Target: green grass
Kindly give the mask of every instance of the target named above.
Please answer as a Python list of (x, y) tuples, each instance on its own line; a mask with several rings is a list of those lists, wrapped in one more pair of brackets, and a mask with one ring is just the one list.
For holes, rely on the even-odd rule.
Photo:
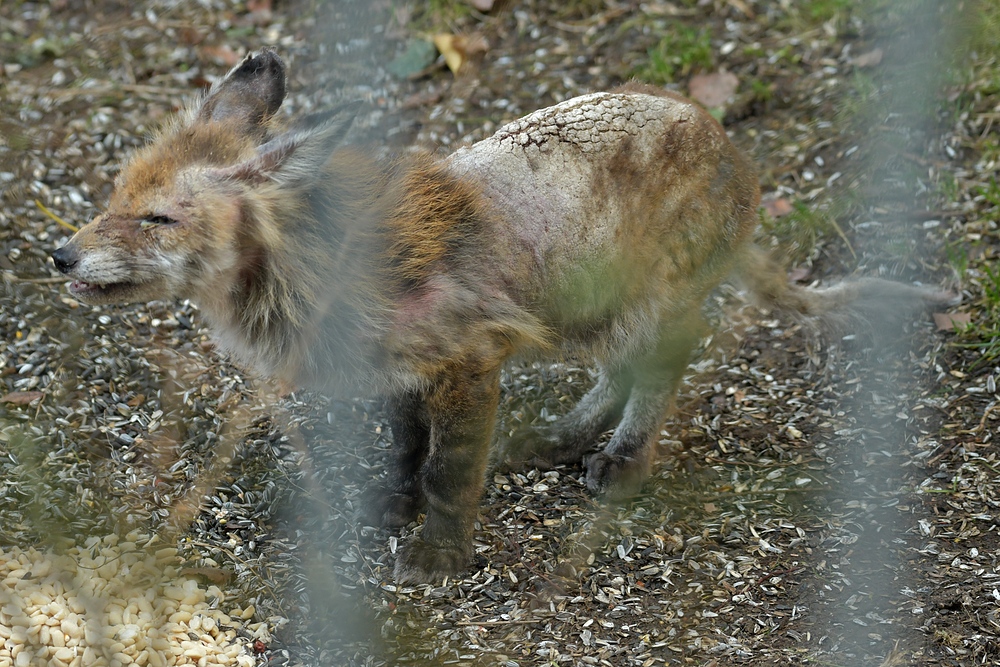
[[(993, 112), (1000, 89), (1000, 4), (994, 0), (964, 0), (961, 11), (950, 13), (947, 17), (958, 22), (955, 27), (956, 41), (949, 65), (949, 81), (955, 90), (962, 91), (953, 102), (955, 115), (970, 115)], [(981, 355), (975, 366), (993, 362), (1000, 357), (1000, 267), (997, 263), (996, 251), (976, 253), (976, 258), (970, 259), (971, 252), (967, 242), (959, 242), (947, 250), (950, 263), (975, 296), (969, 306), (971, 321), (959, 334), (957, 346), (978, 350)], [(971, 195), (976, 203), (975, 215), (983, 231), (982, 242), (987, 248), (998, 244), (1000, 237), (986, 222), (995, 219), (1000, 209), (1000, 185), (991, 177), (974, 184), (956, 182), (953, 187), (942, 179), (939, 189), (946, 202), (959, 200), (963, 194)], [(971, 150), (982, 165), (1000, 161), (1000, 143), (994, 131), (973, 138), (966, 148)]]
[(992, 268), (990, 263), (983, 263), (982, 270), (986, 275), (985, 279), (980, 281), (984, 294), (987, 307), (991, 310), (996, 311), (1000, 310), (1000, 267)]
[(969, 254), (967, 249), (963, 243), (950, 243), (945, 248), (946, 258), (956, 277), (960, 280), (964, 279), (968, 271), (970, 263)]
[(979, 60), (1000, 58), (1000, 5), (994, 0), (967, 0), (964, 4), (969, 5), (962, 14), (964, 33), (968, 40), (968, 50), (975, 53)]
[(760, 79), (755, 78), (750, 81), (750, 87), (755, 99), (766, 104), (772, 100), (774, 93), (774, 89), (771, 83)]
[(472, 7), (463, 0), (428, 0), (427, 2), (415, 3), (415, 10), (411, 20), (417, 32), (436, 33), (453, 31), (459, 25), (469, 19), (472, 15)]
[(847, 14), (852, 8), (858, 4), (855, 0), (811, 0), (801, 3), (800, 11), (806, 19), (812, 23), (824, 23), (833, 19), (838, 19)]
[(849, 77), (845, 77), (848, 88), (847, 94), (843, 95), (839, 102), (835, 118), (838, 125), (842, 127), (849, 128), (854, 132), (863, 133), (874, 125), (881, 123), (889, 111), (890, 103), (886, 96), (882, 95), (880, 85), (871, 74), (861, 70), (855, 70)]
[(977, 193), (982, 196), (983, 199), (994, 208), (1000, 207), (1000, 186), (995, 180), (985, 185), (979, 186), (976, 189)]
[(637, 79), (653, 84), (662, 85), (675, 82), (677, 78), (686, 77), (696, 71), (713, 69), (714, 63), (714, 56), (711, 44), (711, 35), (706, 28), (697, 29), (680, 24), (672, 24), (656, 45), (647, 50), (648, 60), (637, 68), (633, 74)]
[(762, 212), (761, 225), (765, 233), (771, 235), (777, 239), (783, 255), (794, 264), (798, 264), (806, 260), (821, 240), (830, 236), (836, 229), (836, 224), (829, 212), (813, 208), (802, 202), (795, 202), (791, 213), (777, 218), (773, 218)]
[(777, 30), (794, 34), (800, 34), (817, 29), (826, 24), (833, 22), (837, 29), (847, 26), (852, 13), (866, 11), (873, 0), (799, 0), (788, 3), (784, 8), (786, 13), (778, 18), (775, 24)]

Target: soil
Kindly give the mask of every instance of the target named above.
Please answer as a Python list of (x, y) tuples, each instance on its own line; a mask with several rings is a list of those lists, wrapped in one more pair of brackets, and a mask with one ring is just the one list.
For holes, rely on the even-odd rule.
[[(982, 191), (997, 172), (974, 148), (994, 130), (997, 100), (950, 75), (966, 4), (923, 2), (913, 12), (836, 0), (776, 4), (765, 0), (505, 2), (477, 11), (460, 2), (149, 2), (55, 0), (45, 4), (11, 2), (0, 7), (0, 328), (5, 336), (0, 352), (0, 546), (43, 545), (139, 528), (178, 543), (189, 566), (213, 573), (263, 621), (256, 660), (268, 665), (974, 665), (1000, 661), (996, 375), (1000, 367), (928, 314), (877, 313), (830, 328), (755, 308), (736, 287), (721, 288), (705, 307), (717, 330), (699, 352), (663, 431), (657, 467), (640, 497), (616, 506), (588, 497), (579, 466), (490, 475), (477, 529), (475, 561), (466, 578), (434, 586), (396, 587), (391, 576), (396, 548), (417, 526), (396, 533), (366, 525), (364, 509), (379, 489), (391, 440), (378, 399), (335, 400), (307, 393), (280, 396), (216, 356), (196, 308), (186, 302), (92, 309), (71, 299), (47, 255), (71, 234), (33, 202), (79, 226), (102, 209), (120, 161), (156, 127), (252, 49), (273, 45), (290, 66), (288, 111), (305, 112), (361, 97), (366, 103), (350, 141), (385, 154), (418, 148), (443, 154), (537, 108), (638, 77), (687, 94), (692, 77), (730, 72), (740, 85), (714, 113), (758, 164), (767, 207), (759, 240), (787, 259), (791, 279), (824, 284), (862, 274), (933, 284), (962, 295), (973, 322), (988, 319), (986, 267), (998, 248), (996, 212)], [(499, 436), (565, 411), (593, 380), (585, 359), (513, 367), (506, 373)], [(474, 45), (457, 75), (433, 54), (425, 61), (403, 54), (435, 33), (458, 33)], [(973, 267), (956, 270), (956, 247)]]

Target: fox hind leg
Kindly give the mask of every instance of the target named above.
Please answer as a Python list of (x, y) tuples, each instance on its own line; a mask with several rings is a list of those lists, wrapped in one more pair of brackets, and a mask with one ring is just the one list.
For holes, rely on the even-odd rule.
[(634, 367), (634, 381), (620, 421), (606, 447), (601, 451), (588, 457), (585, 462), (587, 486), (592, 493), (614, 499), (627, 497), (637, 493), (648, 474), (658, 434), (691, 355), (705, 328), (699, 310), (695, 307), (686, 316), (663, 327), (660, 339), (652, 352), (639, 360)]

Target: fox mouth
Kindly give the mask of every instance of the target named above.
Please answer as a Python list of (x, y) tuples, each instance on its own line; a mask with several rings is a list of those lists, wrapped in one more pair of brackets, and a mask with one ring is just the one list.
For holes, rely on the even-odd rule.
[(103, 300), (112, 299), (129, 294), (139, 287), (139, 283), (131, 282), (119, 282), (99, 284), (76, 279), (69, 283), (69, 290), (71, 294), (85, 301)]

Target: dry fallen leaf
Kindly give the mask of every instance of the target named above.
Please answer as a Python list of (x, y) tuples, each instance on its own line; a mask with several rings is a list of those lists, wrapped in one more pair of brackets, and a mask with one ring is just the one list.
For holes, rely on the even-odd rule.
[(860, 68), (864, 68), (877, 66), (881, 61), (883, 57), (883, 51), (879, 47), (856, 57), (851, 61), (853, 65)]
[(11, 392), (0, 398), (0, 402), (16, 405), (27, 405), (44, 397), (44, 393), (39, 391), (26, 391), (24, 392)]
[(797, 267), (788, 271), (788, 279), (792, 282), (802, 282), (809, 278), (811, 271), (805, 267)]
[(961, 327), (971, 322), (971, 314), (967, 312), (958, 312), (954, 313), (934, 313), (933, 317), (939, 331), (954, 331), (956, 326)]
[(481, 34), (463, 35), (439, 34), (433, 37), (434, 44), (445, 59), (447, 65), (453, 74), (457, 74), (465, 63), (472, 57), (487, 52), (488, 44)]
[(727, 4), (737, 9), (750, 19), (754, 19), (756, 15), (752, 9), (742, 0), (727, 0)]
[(205, 39), (205, 34), (198, 29), (192, 26), (183, 26), (177, 29), (177, 40), (183, 44), (194, 45), (199, 44)]
[(224, 44), (220, 46), (206, 46), (201, 48), (202, 57), (210, 59), (222, 65), (229, 67), (233, 67), (241, 60), (241, 56), (237, 53), (229, 46)]
[(765, 199), (761, 201), (761, 205), (772, 218), (778, 218), (789, 214), (795, 210), (792, 204), (785, 198), (780, 197), (773, 199)]
[(708, 74), (700, 74), (692, 76), (689, 85), (689, 91), (692, 98), (706, 107), (711, 108), (724, 106), (734, 95), (739, 85), (739, 77), (729, 72), (721, 71)]

